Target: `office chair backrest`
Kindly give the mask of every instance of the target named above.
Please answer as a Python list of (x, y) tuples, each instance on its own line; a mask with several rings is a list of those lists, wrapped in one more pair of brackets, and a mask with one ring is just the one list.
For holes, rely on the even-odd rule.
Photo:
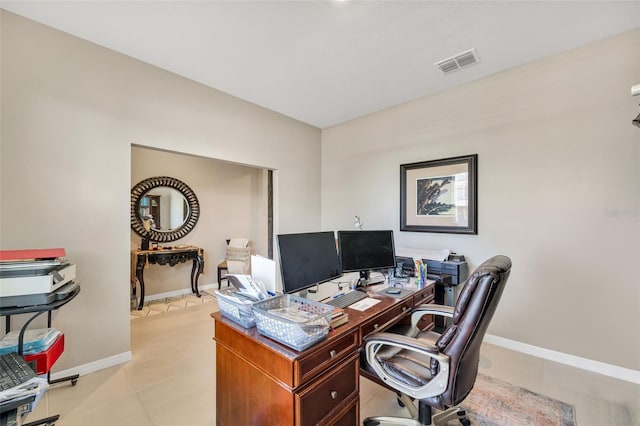
[[(449, 385), (443, 394), (425, 399), (428, 405), (441, 409), (457, 405), (466, 397), (473, 387), (478, 369), (480, 347), (486, 331), (495, 311), (510, 273), (511, 265), (511, 260), (507, 256), (498, 255), (489, 259), (479, 266), (466, 281), (455, 305), (452, 324), (444, 331), (436, 343), (441, 352), (450, 357)], [(437, 373), (438, 363), (432, 360), (431, 365), (432, 374)]]

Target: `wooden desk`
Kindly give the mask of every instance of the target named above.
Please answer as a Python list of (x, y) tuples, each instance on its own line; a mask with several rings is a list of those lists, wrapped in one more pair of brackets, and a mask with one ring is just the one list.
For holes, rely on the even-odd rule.
[(211, 314), (214, 319), (216, 348), (216, 424), (222, 426), (249, 425), (355, 425), (360, 423), (359, 390), (359, 352), (364, 336), (387, 328), (406, 318), (414, 306), (433, 302), (435, 286), (431, 284), (401, 299), (377, 295), (381, 302), (363, 312), (347, 308), (349, 322), (330, 332), (328, 338), (301, 352), (296, 351), (259, 334), (256, 328), (246, 329), (225, 318), (218, 312)]
[[(203, 248), (190, 246), (186, 248), (179, 248), (151, 250), (137, 250), (132, 253), (135, 260), (135, 276), (140, 286), (140, 297), (138, 306), (138, 310), (141, 310), (144, 304), (145, 289), (144, 278), (144, 268), (148, 264), (168, 265), (172, 267), (177, 264), (185, 262), (189, 260), (193, 260), (193, 264), (191, 274), (191, 289), (193, 293), (200, 297), (198, 286), (199, 275), (203, 272), (204, 265)], [(136, 297), (135, 279), (132, 284), (133, 297)]]

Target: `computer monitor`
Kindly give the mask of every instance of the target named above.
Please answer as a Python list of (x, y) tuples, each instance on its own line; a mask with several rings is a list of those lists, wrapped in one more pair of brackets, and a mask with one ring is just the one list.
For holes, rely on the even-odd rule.
[(282, 275), (283, 293), (294, 293), (342, 276), (342, 271), (336, 248), (335, 236), (333, 231), (319, 232), (288, 234), (282, 234), (277, 236), (280, 258), (280, 266)]
[(394, 246), (393, 231), (389, 230), (365, 230), (361, 231), (355, 230), (353, 231), (338, 231), (338, 237), (339, 255), (343, 272), (360, 272), (360, 280), (359, 285), (364, 286), (375, 283), (370, 278), (370, 271), (396, 267)]

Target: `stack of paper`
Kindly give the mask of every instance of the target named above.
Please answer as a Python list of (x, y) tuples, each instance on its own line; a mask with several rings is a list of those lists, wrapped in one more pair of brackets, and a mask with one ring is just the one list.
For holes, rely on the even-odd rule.
[(333, 311), (332, 314), (330, 325), (332, 329), (336, 329), (335, 328), (348, 322), (348, 314), (345, 313), (343, 308), (336, 307)]
[[(44, 329), (27, 329), (24, 334), (23, 349), (22, 354), (27, 355), (45, 352), (55, 342), (62, 333), (58, 330), (54, 328), (48, 328)], [(0, 341), (0, 355), (12, 352), (19, 352), (18, 350), (19, 330), (8, 332)]]
[(0, 392), (0, 403), (5, 404), (10, 402), (14, 399), (21, 399), (32, 395), (36, 397), (36, 403), (43, 394), (48, 385), (47, 377), (42, 377), (36, 376), (26, 382), (12, 388), (6, 389)]

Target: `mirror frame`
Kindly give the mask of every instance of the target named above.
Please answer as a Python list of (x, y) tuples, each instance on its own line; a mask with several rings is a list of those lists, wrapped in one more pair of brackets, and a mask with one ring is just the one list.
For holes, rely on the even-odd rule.
[[(135, 185), (131, 190), (130, 215), (132, 229), (140, 236), (155, 242), (172, 242), (184, 237), (193, 230), (199, 218), (200, 213), (198, 200), (195, 194), (191, 188), (183, 182), (175, 178), (164, 176), (158, 176), (145, 179)], [(179, 228), (169, 231), (165, 231), (153, 229), (146, 231), (142, 220), (139, 214), (140, 204), (143, 196), (153, 189), (159, 187), (169, 187), (178, 191), (184, 196), (189, 207), (189, 212), (183, 223)]]

